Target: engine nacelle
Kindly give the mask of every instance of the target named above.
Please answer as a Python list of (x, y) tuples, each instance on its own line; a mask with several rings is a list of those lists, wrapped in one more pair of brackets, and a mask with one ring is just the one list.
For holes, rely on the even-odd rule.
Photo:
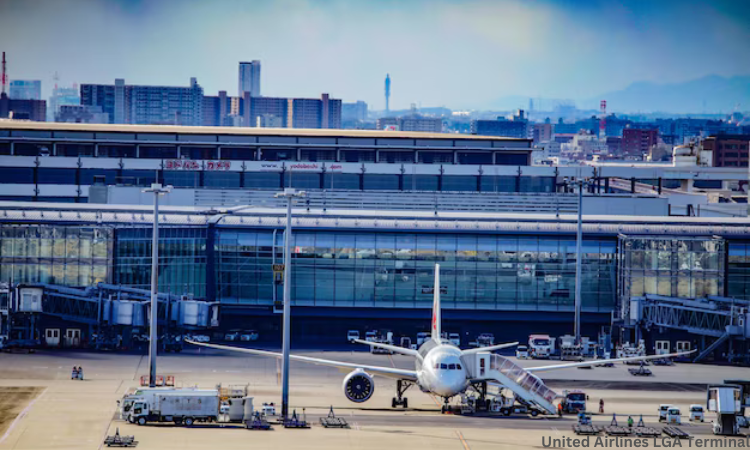
[(373, 394), (375, 387), (373, 377), (361, 369), (356, 369), (345, 377), (343, 384), (344, 395), (352, 402), (361, 403), (367, 401)]

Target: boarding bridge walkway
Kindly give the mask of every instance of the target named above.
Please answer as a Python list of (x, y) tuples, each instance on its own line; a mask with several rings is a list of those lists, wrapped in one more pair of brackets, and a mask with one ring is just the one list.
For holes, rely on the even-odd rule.
[(750, 336), (750, 302), (746, 300), (715, 296), (699, 299), (679, 298), (649, 294), (642, 297), (632, 297), (628, 305), (625, 325), (638, 329), (656, 327), (687, 331), (691, 334), (715, 338), (714, 342), (703, 350), (693, 361), (698, 362), (715, 350), (722, 344), (732, 339), (747, 340)]
[(560, 396), (546, 386), (542, 380), (527, 371), (507, 358), (487, 352), (479, 353), (460, 356), (464, 366), (468, 368), (472, 381), (485, 381), (489, 383), (495, 382), (512, 391), (516, 396), (518, 401), (528, 406), (535, 406), (550, 414), (556, 414), (557, 410), (553, 402)]

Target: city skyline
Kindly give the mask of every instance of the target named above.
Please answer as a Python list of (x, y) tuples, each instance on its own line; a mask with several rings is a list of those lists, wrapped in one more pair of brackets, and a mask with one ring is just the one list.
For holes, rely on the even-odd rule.
[[(67, 0), (56, 2), (24, 2), (9, 0), (0, 5), (0, 38), (9, 57), (9, 79), (42, 79), (44, 99), (50, 96), (55, 71), (61, 73), (61, 85), (108, 82), (121, 77), (138, 84), (182, 86), (189, 77), (197, 77), (207, 94), (234, 90), (238, 61), (262, 60), (265, 96), (316, 97), (323, 91), (349, 102), (364, 100), (375, 110), (384, 110), (383, 81), (386, 72), (393, 78), (391, 109), (406, 109), (412, 103), (428, 106), (489, 109), (504, 97), (513, 96), (572, 99), (578, 104), (607, 92), (622, 90), (636, 82), (678, 83), (714, 74), (727, 77), (750, 74), (750, 61), (739, 57), (750, 38), (750, 7), (732, 2), (599, 2), (545, 1), (530, 5), (516, 1), (408, 2), (362, 2), (291, 0), (271, 3), (224, 1), (210, 3), (166, 0), (156, 2)], [(33, 25), (38, 33), (22, 34)]]

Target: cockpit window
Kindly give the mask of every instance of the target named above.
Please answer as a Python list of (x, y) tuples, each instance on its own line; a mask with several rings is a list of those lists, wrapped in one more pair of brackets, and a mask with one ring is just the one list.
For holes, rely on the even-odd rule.
[(441, 363), (440, 366), (441, 369), (448, 369), (448, 365), (444, 363)]
[(448, 368), (450, 369), (448, 370), (455, 370), (456, 368), (456, 364), (449, 364)]
[(435, 363), (435, 367), (433, 368), (437, 369), (440, 369), (440, 363)]
[(461, 370), (462, 368), (460, 364), (456, 364), (456, 369)]

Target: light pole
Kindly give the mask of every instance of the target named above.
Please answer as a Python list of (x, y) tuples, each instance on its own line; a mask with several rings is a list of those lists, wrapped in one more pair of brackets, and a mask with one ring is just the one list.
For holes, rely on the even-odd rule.
[(581, 300), (581, 279), (582, 257), (582, 207), (584, 183), (583, 178), (579, 178), (576, 182), (579, 188), (578, 207), (577, 233), (576, 238), (576, 264), (575, 287), (575, 343), (576, 347), (580, 347), (581, 343)]
[(282, 416), (285, 421), (288, 417), (289, 401), (289, 366), (290, 344), (290, 276), (291, 260), (290, 251), (292, 223), (292, 206), (294, 198), (300, 198), (306, 196), (304, 191), (297, 191), (292, 188), (285, 188), (284, 191), (275, 195), (276, 198), (286, 198), (287, 202), (286, 225), (284, 237), (284, 259), (283, 282), (283, 317), (282, 382)]
[(156, 363), (158, 338), (157, 329), (158, 305), (157, 297), (158, 265), (158, 241), (159, 209), (159, 199), (160, 195), (165, 195), (171, 191), (171, 186), (162, 187), (161, 183), (153, 183), (150, 188), (142, 190), (145, 193), (154, 193), (154, 214), (152, 238), (152, 262), (151, 285), (150, 327), (149, 368), (149, 387), (155, 387), (156, 383)]

